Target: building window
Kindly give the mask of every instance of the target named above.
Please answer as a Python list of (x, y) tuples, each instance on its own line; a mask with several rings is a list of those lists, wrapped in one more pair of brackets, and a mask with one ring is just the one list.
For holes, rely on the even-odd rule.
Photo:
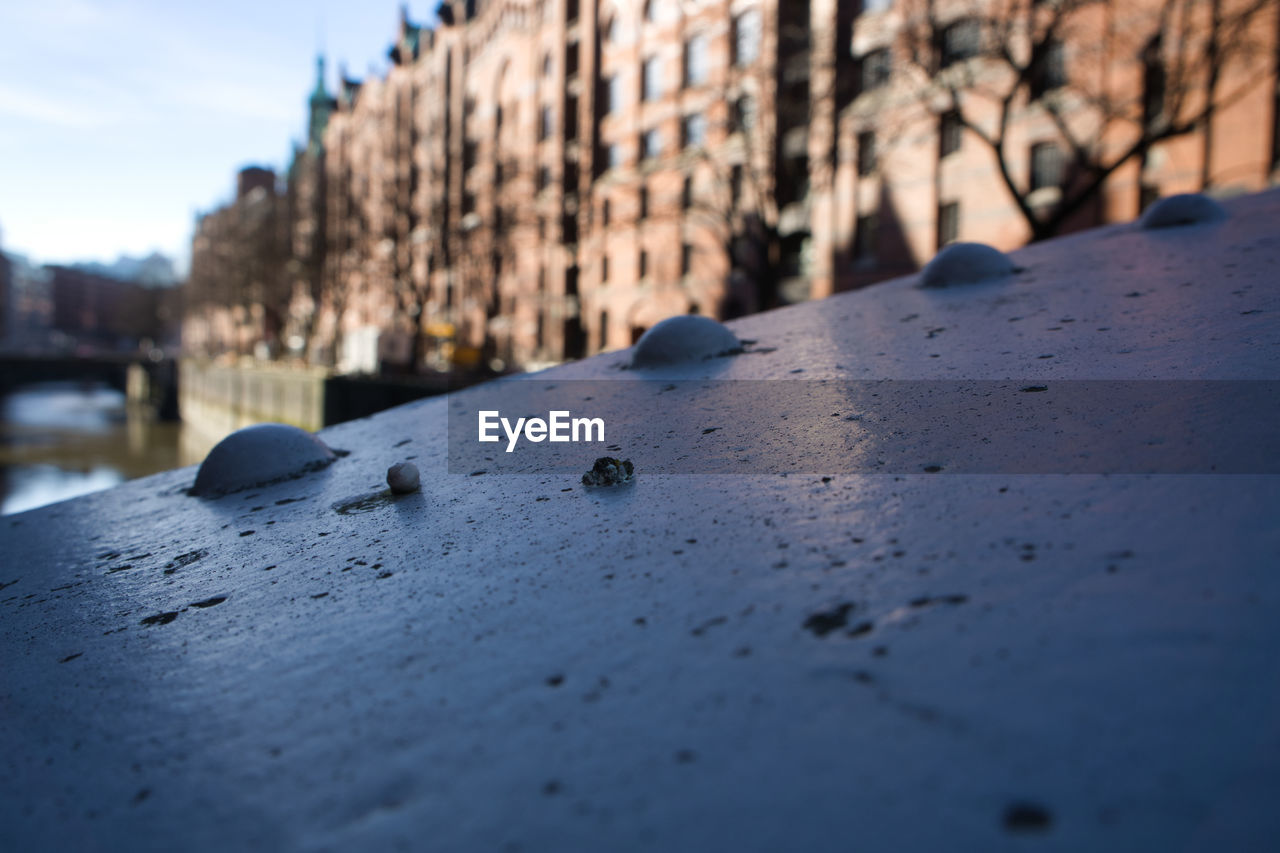
[(755, 99), (750, 95), (744, 94), (735, 100), (733, 104), (733, 125), (735, 130), (742, 131), (749, 131), (755, 126), (757, 118), (757, 107)]
[(644, 60), (642, 65), (641, 96), (641, 101), (653, 101), (662, 95), (661, 63), (658, 57), (649, 57)]
[(939, 134), (939, 159), (943, 158), (959, 150), (961, 146), (963, 128), (959, 113), (955, 111), (950, 111), (940, 115)]
[(623, 164), (623, 154), (621, 145), (617, 143), (613, 143), (606, 146), (605, 153), (605, 162), (608, 168), (620, 168)]
[(644, 7), (644, 17), (647, 22), (655, 22), (658, 20), (660, 11), (660, 0), (645, 0)]
[(687, 210), (692, 207), (693, 199), (693, 182), (691, 176), (687, 175), (683, 177), (681, 195), (681, 205), (682, 209)]
[(1033, 58), (1030, 81), (1030, 94), (1033, 99), (1042, 97), (1047, 93), (1066, 85), (1065, 58), (1064, 45), (1056, 40), (1052, 40), (1040, 47)]
[(643, 186), (638, 188), (637, 203), (637, 219), (642, 220), (647, 219), (649, 215), (649, 191), (647, 187)]
[(610, 269), (609, 266), (609, 259), (608, 255), (603, 255), (601, 259), (601, 282), (606, 284), (609, 280)]
[(855, 257), (861, 260), (875, 260), (876, 250), (878, 226), (878, 216), (874, 214), (858, 215), (855, 226)]
[(541, 165), (538, 169), (537, 174), (537, 191), (541, 192), (547, 188), (551, 182), (551, 176), (549, 167), (545, 165)]
[(1030, 177), (1029, 188), (1031, 192), (1044, 188), (1062, 186), (1065, 169), (1064, 157), (1058, 146), (1050, 141), (1033, 144), (1030, 154)]
[(579, 42), (573, 42), (565, 45), (565, 74), (568, 79), (577, 74), (579, 69)]
[(937, 222), (937, 248), (941, 248), (953, 242), (958, 238), (959, 228), (959, 202), (948, 202), (940, 205), (938, 209)]
[(876, 171), (877, 165), (876, 137), (874, 131), (867, 130), (857, 134), (857, 171), (859, 176), (867, 176), (872, 174)]
[(858, 89), (859, 93), (872, 91), (888, 84), (891, 76), (891, 56), (889, 48), (880, 48), (868, 52), (861, 57), (858, 63)]
[(1155, 35), (1145, 46), (1142, 53), (1142, 59), (1144, 67), (1143, 100), (1144, 125), (1149, 129), (1153, 129), (1164, 113), (1167, 90), (1167, 77), (1163, 59), (1163, 44), (1161, 35)]
[(601, 220), (602, 226), (609, 226), (611, 219), (611, 205), (609, 199), (603, 199), (601, 206)]
[(942, 31), (939, 41), (939, 68), (945, 68), (978, 55), (981, 48), (981, 25), (976, 19), (963, 19), (948, 26)]
[(708, 70), (708, 39), (706, 35), (699, 34), (689, 39), (685, 44), (683, 62), (683, 70), (684, 86), (691, 87), (706, 84), (709, 75)]
[(646, 278), (648, 274), (648, 253), (644, 250), (640, 250), (638, 258), (638, 277), (642, 279)]
[(1272, 115), (1270, 169), (1273, 172), (1280, 168), (1280, 91), (1276, 91), (1273, 102)]
[(661, 155), (662, 143), (660, 131), (656, 129), (651, 129), (643, 133), (642, 140), (642, 145), (643, 157), (646, 159), (653, 159), (657, 158)]
[(735, 17), (732, 24), (733, 34), (733, 60), (735, 65), (741, 67), (752, 64), (758, 59), (761, 39), (761, 17), (758, 10), (749, 10)]
[(599, 341), (599, 349), (605, 349), (608, 342), (608, 330), (609, 320), (607, 311), (601, 311), (600, 316)]
[(742, 164), (736, 164), (732, 166), (730, 174), (730, 198), (732, 207), (736, 209), (741, 200), (744, 174)]
[(681, 244), (681, 275), (687, 275), (691, 272), (692, 264), (693, 246), (688, 243)]
[(886, 11), (892, 6), (892, 0), (863, 0), (860, 9), (860, 14), (876, 13)]
[(622, 94), (621, 83), (619, 75), (615, 74), (602, 80), (602, 84), (600, 88), (600, 111), (602, 115), (607, 115), (620, 109), (622, 105)]
[(543, 58), (542, 67), (542, 73), (545, 78), (551, 76), (552, 68), (552, 59), (550, 53), (546, 53)]
[(576, 139), (578, 134), (578, 100), (576, 95), (566, 95), (565, 105), (564, 138), (568, 142)]
[(553, 120), (553, 112), (552, 107), (548, 105), (543, 107), (540, 113), (539, 126), (539, 141), (546, 140), (552, 134)]
[(701, 113), (696, 113), (684, 117), (681, 124), (683, 146), (687, 148), (700, 147), (705, 144), (706, 126), (706, 117)]

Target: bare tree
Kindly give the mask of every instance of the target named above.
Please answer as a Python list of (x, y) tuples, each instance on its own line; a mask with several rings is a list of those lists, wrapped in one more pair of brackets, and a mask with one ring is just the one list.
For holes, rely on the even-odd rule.
[[(1274, 34), (1262, 32), (1277, 0), (1153, 0), (1116, 5), (1095, 0), (976, 0), (968, 5), (934, 0), (905, 0), (897, 6), (904, 22), (894, 51), (902, 61), (898, 89), (907, 88), (930, 122), (944, 116), (984, 145), (993, 156), (1002, 184), (1036, 241), (1057, 234), (1072, 216), (1097, 199), (1106, 180), (1127, 164), (1143, 161), (1156, 144), (1202, 130), (1216, 112), (1235, 103), (1264, 77), (1269, 59), (1262, 45)], [(1059, 146), (1040, 173), (1025, 177), (1014, 170), (1025, 154), (1011, 146), (1018, 121), (1038, 113), (1050, 119)], [(1059, 190), (1050, 201), (1031, 196), (1048, 174)]]

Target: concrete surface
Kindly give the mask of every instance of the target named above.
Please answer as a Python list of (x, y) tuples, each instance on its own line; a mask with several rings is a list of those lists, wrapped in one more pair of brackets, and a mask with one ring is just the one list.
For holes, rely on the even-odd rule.
[[(1271, 850), (1280, 835), (1280, 626), (1280, 480), (1274, 474), (853, 474), (646, 474), (644, 448), (610, 437), (636, 467), (632, 483), (588, 489), (578, 479), (600, 452), (584, 450), (580, 470), (533, 474), (449, 473), (448, 399), (435, 398), (323, 431), (324, 442), (350, 454), (308, 476), (212, 501), (190, 497), (191, 467), (3, 520), (0, 529), (0, 849), (379, 850)], [(1033, 247), (1012, 256), (1021, 271), (1003, 280), (924, 291), (913, 278), (729, 324), (756, 352), (664, 368), (676, 380), (965, 379), (1047, 384), (1064, 379), (1280, 380), (1280, 193), (1233, 200), (1226, 221), (1153, 231), (1122, 225)], [(551, 370), (534, 381), (625, 378), (626, 351)], [(762, 422), (760, 436), (845, 431), (851, 422), (833, 417)], [(400, 460), (422, 470), (421, 491), (393, 499), (382, 478)], [(717, 414), (751, 422), (751, 407)]]

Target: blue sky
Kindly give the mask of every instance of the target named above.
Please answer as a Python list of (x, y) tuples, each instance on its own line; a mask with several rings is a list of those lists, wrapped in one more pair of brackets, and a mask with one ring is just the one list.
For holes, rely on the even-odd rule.
[[(284, 167), (294, 141), (305, 134), (306, 100), (314, 81), (316, 53), (327, 54), (330, 91), (342, 61), (355, 78), (386, 70), (385, 52), (396, 32), (399, 0), (353, 2), (280, 0), (199, 3), (146, 0), (6, 0), (0, 3), (0, 246), (41, 263), (91, 259), (114, 260), (121, 252), (136, 255), (158, 250), (177, 258), (185, 268), (195, 216), (228, 200), (237, 168), (250, 163)], [(436, 1), (407, 3), (412, 20), (426, 22)]]

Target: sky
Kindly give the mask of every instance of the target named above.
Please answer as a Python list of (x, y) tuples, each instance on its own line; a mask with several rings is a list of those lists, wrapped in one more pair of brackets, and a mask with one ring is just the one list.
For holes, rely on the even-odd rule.
[[(327, 55), (327, 83), (332, 94), (341, 62), (356, 79), (386, 72), (386, 54), (398, 27), (400, 0), (280, 0), (201, 3), (152, 0), (3, 0), (0, 4), (0, 248), (39, 263), (116, 259), (120, 254), (145, 255), (157, 250), (174, 258), (185, 271), (196, 216), (230, 200), (237, 169), (249, 164), (285, 168), (294, 142), (306, 136), (307, 100), (315, 82), (317, 54)], [(406, 4), (412, 21), (430, 21), (437, 0)]]

